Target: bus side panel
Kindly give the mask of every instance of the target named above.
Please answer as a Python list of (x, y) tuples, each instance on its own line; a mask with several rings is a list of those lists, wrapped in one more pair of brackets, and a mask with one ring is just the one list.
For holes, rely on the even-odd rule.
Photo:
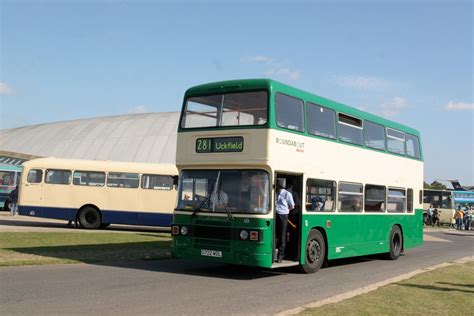
[(79, 210), (83, 206), (88, 204), (96, 206), (100, 210), (104, 209), (105, 201), (105, 192), (106, 188), (102, 187), (84, 186), (74, 185), (71, 191), (71, 207)]
[(156, 212), (172, 214), (175, 207), (177, 194), (176, 190), (159, 190), (139, 189), (139, 210), (144, 213), (151, 213)]
[(53, 184), (43, 183), (43, 192), (42, 197), (44, 207), (65, 208), (70, 208), (71, 196), (71, 185)]
[[(106, 191), (105, 197), (106, 195), (104, 209), (105, 210), (123, 211), (132, 210), (139, 210), (139, 189), (135, 188), (127, 188), (109, 187)], [(135, 219), (129, 218), (133, 221), (128, 224), (136, 224), (137, 220), (135, 215)]]
[(304, 262), (304, 258), (306, 238), (310, 229), (314, 227), (318, 227), (324, 231), (327, 237), (328, 249), (328, 259), (335, 259), (381, 253), (389, 252), (389, 238), (391, 229), (393, 225), (398, 224), (401, 226), (403, 233), (405, 250), (422, 244), (422, 211), (417, 211), (416, 215), (406, 214), (380, 214), (376, 215), (370, 214), (329, 214), (307, 215), (304, 218), (303, 242), (301, 252), (301, 262)]
[(55, 207), (33, 206), (23, 205), (19, 205), (18, 210), (19, 208), (19, 215), (38, 217), (56, 219), (75, 220), (76, 214), (76, 209), (68, 208)]
[(404, 249), (408, 249), (419, 246), (423, 245), (423, 209), (415, 209), (415, 216), (408, 216), (405, 222), (402, 226), (403, 235), (404, 239)]

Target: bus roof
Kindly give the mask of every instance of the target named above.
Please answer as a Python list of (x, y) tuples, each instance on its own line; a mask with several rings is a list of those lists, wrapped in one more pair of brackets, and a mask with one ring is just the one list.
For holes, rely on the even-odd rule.
[(185, 97), (203, 95), (215, 94), (220, 92), (243, 91), (266, 89), (270, 91), (279, 91), (302, 99), (306, 101), (314, 102), (320, 105), (328, 107), (340, 112), (383, 125), (387, 127), (397, 129), (414, 135), (420, 138), (420, 133), (415, 129), (404, 125), (355, 108), (296, 88), (271, 79), (243, 79), (241, 80), (233, 80), (214, 82), (195, 86), (188, 89), (185, 93)]
[(20, 171), (22, 170), (22, 166), (21, 165), (17, 166), (17, 165), (4, 164), (0, 164), (0, 170), (5, 171)]
[(162, 174), (171, 175), (178, 175), (177, 167), (173, 164), (158, 164), (148, 163), (126, 162), (91, 160), (68, 159), (56, 158), (37, 158), (23, 163), (25, 168), (40, 168), (61, 169), (91, 171), (129, 172)]

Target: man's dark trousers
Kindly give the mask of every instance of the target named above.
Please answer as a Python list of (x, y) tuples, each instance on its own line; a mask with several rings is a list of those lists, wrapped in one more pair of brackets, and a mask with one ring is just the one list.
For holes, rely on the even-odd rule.
[(278, 259), (283, 259), (284, 257), (286, 242), (287, 222), (288, 218), (288, 214), (277, 214), (276, 219), (277, 219), (276, 232), (277, 241), (278, 253)]

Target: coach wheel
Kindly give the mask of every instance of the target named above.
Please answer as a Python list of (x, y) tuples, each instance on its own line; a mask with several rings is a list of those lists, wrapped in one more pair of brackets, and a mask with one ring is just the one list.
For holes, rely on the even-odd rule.
[(7, 212), (10, 212), (11, 210), (11, 201), (12, 200), (8, 199), (4, 202), (4, 205), (3, 210)]
[(305, 273), (314, 273), (318, 271), (324, 263), (326, 254), (326, 247), (324, 238), (320, 231), (316, 230), (311, 230), (308, 235), (305, 252), (306, 252), (305, 263), (301, 266), (301, 270)]
[(100, 227), (101, 225), (101, 218), (98, 210), (92, 207), (84, 207), (80, 212), (78, 218), (78, 220), (82, 228), (91, 229), (96, 229)]
[(400, 226), (393, 226), (391, 231), (390, 234), (390, 240), (389, 238), (390, 246), (390, 251), (386, 254), (387, 259), (392, 260), (397, 260), (399, 257), (402, 251), (403, 239), (401, 231), (399, 227)]

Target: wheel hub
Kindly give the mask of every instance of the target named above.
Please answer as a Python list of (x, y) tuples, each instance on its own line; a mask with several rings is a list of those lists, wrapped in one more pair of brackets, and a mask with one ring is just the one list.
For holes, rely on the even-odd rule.
[(319, 243), (315, 240), (311, 240), (309, 243), (307, 251), (307, 256), (310, 262), (313, 263), (319, 260), (321, 256), (321, 247)]

